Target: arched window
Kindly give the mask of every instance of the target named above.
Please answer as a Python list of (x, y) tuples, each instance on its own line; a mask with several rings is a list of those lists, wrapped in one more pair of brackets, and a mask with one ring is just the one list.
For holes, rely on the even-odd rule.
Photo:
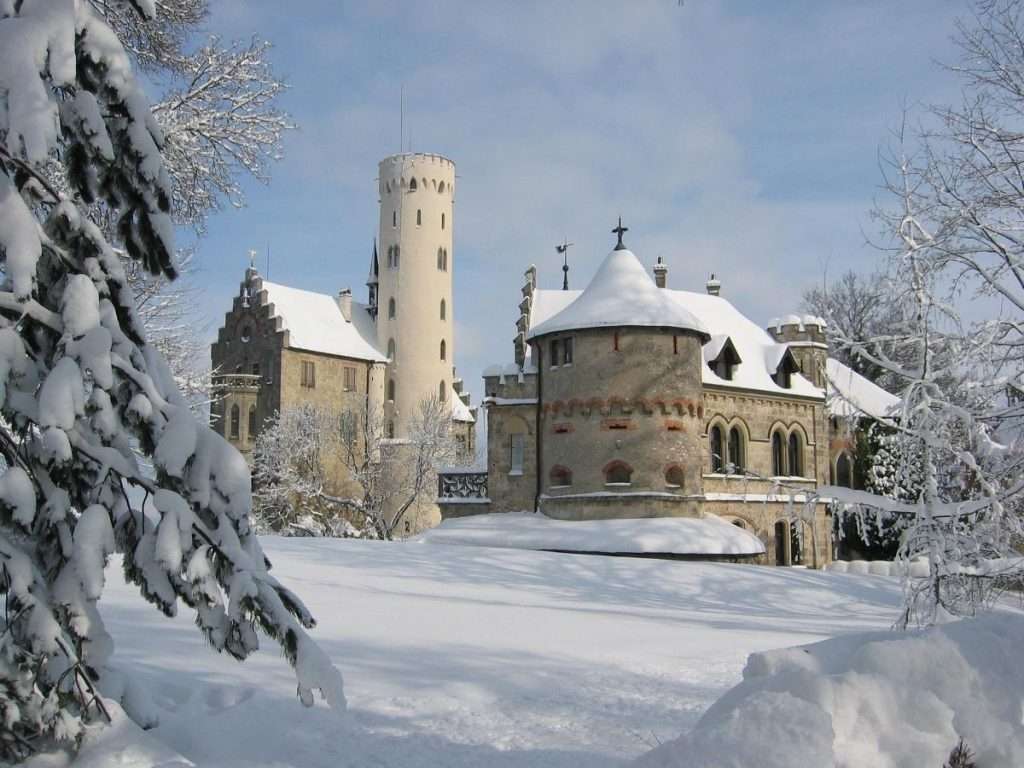
[(604, 469), (605, 479), (606, 484), (619, 485), (629, 485), (631, 482), (632, 468), (627, 464), (619, 460), (611, 461)]
[[(445, 213), (443, 211), (441, 214), (441, 229), (444, 230), (446, 225)], [(441, 184), (441, 190), (443, 193), (443, 181)]]
[(395, 341), (392, 337), (388, 342), (387, 349), (387, 355), (390, 361), (394, 361), (396, 357), (396, 345)]
[(772, 435), (771, 441), (772, 449), (772, 472), (773, 476), (782, 476), (785, 472), (784, 447), (781, 432), (775, 431)]
[(389, 379), (387, 389), (387, 399), (391, 401), (395, 400), (396, 385), (394, 379)]
[(417, 227), (418, 225), (419, 227), (422, 223), (422, 213), (421, 209), (417, 209), (416, 218)]
[(388, 318), (393, 320), (396, 316), (396, 303), (394, 298), (390, 298), (388, 305)]
[(409, 191), (416, 191), (418, 187), (417, 180), (414, 178), (412, 178), (409, 185)]
[(445, 362), (446, 358), (446, 341), (442, 339), (440, 343), (440, 360)]
[(440, 246), (437, 251), (437, 270), (443, 270), (443, 250)]
[(446, 303), (443, 298), (440, 302), (440, 319), (445, 321), (446, 317)]
[(443, 380), (439, 384), (439, 388), (438, 393), (440, 402), (444, 402), (446, 399), (446, 386)]
[(257, 422), (257, 411), (255, 405), (251, 405), (248, 412), (248, 437), (250, 441), (255, 440), (258, 429)]
[(665, 471), (665, 479), (666, 485), (673, 487), (682, 487), (684, 484), (684, 474), (682, 468), (677, 465), (672, 465)]
[(789, 476), (796, 477), (802, 476), (803, 471), (802, 464), (802, 458), (801, 441), (798, 433), (795, 431), (790, 434), (788, 442), (788, 460)]
[(448, 270), (448, 254), (447, 249), (443, 249), (443, 270), (446, 271)]
[(240, 420), (240, 410), (238, 405), (234, 404), (231, 408), (230, 415), (230, 439), (239, 440)]
[(393, 209), (392, 216), (392, 224), (393, 228), (397, 226), (397, 211)]
[(388, 421), (386, 428), (386, 436), (390, 439), (394, 439), (395, 435), (395, 426), (393, 421)]
[(722, 430), (717, 426), (713, 426), (709, 433), (709, 446), (711, 457), (711, 468), (713, 473), (722, 473), (725, 463)]
[(396, 269), (399, 267), (400, 255), (400, 246), (396, 244), (394, 247), (394, 259), (393, 265)]
[(742, 473), (744, 466), (743, 443), (740, 428), (734, 427), (729, 430), (728, 445), (728, 460), (734, 473)]
[(846, 452), (840, 453), (836, 461), (835, 470), (835, 484), (842, 487), (853, 488), (853, 481), (852, 464)]
[(572, 485), (572, 473), (570, 469), (560, 465), (555, 465), (550, 472), (550, 485), (554, 487), (566, 487)]

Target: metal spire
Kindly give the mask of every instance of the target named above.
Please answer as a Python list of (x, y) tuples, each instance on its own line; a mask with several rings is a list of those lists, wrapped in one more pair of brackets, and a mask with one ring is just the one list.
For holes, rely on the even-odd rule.
[(612, 230), (612, 234), (617, 234), (618, 240), (614, 250), (624, 250), (626, 247), (623, 242), (623, 234), (629, 230), (629, 228), (623, 226), (621, 216), (618, 219), (618, 226)]
[(563, 243), (559, 245), (556, 245), (556, 252), (563, 255), (563, 283), (562, 290), (569, 290), (568, 279), (569, 268), (567, 262), (567, 256), (568, 248), (575, 244), (567, 241), (567, 239), (563, 239)]

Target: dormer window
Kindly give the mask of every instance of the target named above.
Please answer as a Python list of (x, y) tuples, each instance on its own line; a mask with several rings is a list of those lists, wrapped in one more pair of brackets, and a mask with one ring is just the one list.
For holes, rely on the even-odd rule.
[(709, 368), (719, 379), (731, 381), (734, 377), (736, 367), (742, 362), (735, 347), (730, 338), (726, 337), (714, 337), (705, 347), (705, 357)]
[(778, 387), (789, 390), (792, 386), (792, 374), (799, 372), (799, 368), (791, 352), (786, 348), (783, 352), (778, 364), (772, 375), (773, 380)]

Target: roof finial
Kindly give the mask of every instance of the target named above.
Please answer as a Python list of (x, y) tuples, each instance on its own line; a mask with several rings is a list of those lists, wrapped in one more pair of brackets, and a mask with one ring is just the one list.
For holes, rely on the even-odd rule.
[(568, 248), (575, 244), (567, 241), (565, 237), (562, 244), (556, 246), (556, 252), (563, 255), (563, 283), (562, 290), (569, 290), (568, 279), (569, 268), (567, 262), (567, 256)]
[(256, 249), (249, 249), (250, 265), (250, 269), (255, 269), (255, 260), (257, 253)]
[(612, 230), (612, 233), (617, 234), (618, 240), (614, 250), (625, 250), (626, 248), (623, 242), (623, 234), (629, 230), (629, 228), (623, 226), (621, 216), (618, 217), (618, 226)]

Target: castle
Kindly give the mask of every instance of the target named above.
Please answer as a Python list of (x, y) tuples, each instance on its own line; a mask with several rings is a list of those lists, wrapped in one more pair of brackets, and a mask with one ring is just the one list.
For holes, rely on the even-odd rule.
[[(211, 421), (218, 430), (249, 459), (262, 425), (276, 413), (303, 402), (339, 412), (366, 403), (384, 414), (387, 437), (401, 442), (422, 399), (433, 396), (451, 404), (455, 437), (467, 453), (474, 451), (474, 417), (453, 365), (455, 350), (452, 291), (455, 167), (452, 161), (437, 154), (405, 153), (382, 159), (378, 176), (379, 216), (378, 236), (370, 260), (367, 303), (356, 302), (349, 287), (329, 295), (269, 282), (250, 265), (210, 351), (220, 396), (211, 407)], [(409, 531), (436, 522), (429, 514), (413, 520)], [(339, 493), (346, 480), (338, 478)]]
[[(721, 283), (712, 277), (703, 294), (667, 288), (668, 266), (659, 260), (650, 273), (624, 244), (621, 220), (616, 244), (584, 291), (538, 288), (536, 268), (527, 270), (514, 343), (514, 362), (484, 370), (487, 435), (486, 471), (448, 473), (441, 477), (439, 502), (444, 518), (491, 512), (533, 511), (565, 521), (655, 517), (722, 518), (753, 534), (746, 557), (727, 557), (781, 565), (802, 564), (820, 568), (832, 558), (832, 525), (826, 503), (803, 504), (819, 486), (834, 483), (852, 487), (854, 458), (848, 419), (853, 413), (884, 413), (896, 399), (828, 356), (823, 319), (792, 316), (772, 321), (767, 331), (754, 324), (721, 295)], [(686, 556), (688, 543), (681, 542), (673, 554)]]
[[(620, 220), (615, 245), (585, 290), (541, 288), (534, 266), (526, 271), (511, 361), (484, 370), (485, 468), (441, 472), (436, 503), (411, 520), (410, 534), (447, 516), (526, 511), (566, 521), (656, 517), (720, 518), (748, 531), (749, 551), (733, 559), (822, 567), (833, 555), (832, 525), (826, 503), (804, 504), (824, 484), (854, 485), (856, 473), (850, 421), (860, 414), (883, 416), (897, 400), (830, 357), (821, 318), (789, 315), (761, 329), (722, 296), (721, 283), (712, 276), (701, 293), (668, 288), (668, 266), (659, 259), (649, 272), (626, 245)], [(213, 425), (248, 457), (264, 421), (290, 406), (309, 402), (338, 412), (365, 400), (385, 414), (387, 437), (402, 442), (419, 402), (429, 395), (451, 403), (453, 431), (468, 456), (475, 452), (476, 414), (454, 371), (452, 272), (455, 177), (453, 162), (436, 154), (407, 153), (386, 158), (378, 164), (379, 226), (367, 281), (367, 303), (356, 302), (347, 288), (331, 296), (268, 282), (250, 265), (211, 351), (222, 395), (212, 406)], [(686, 555), (686, 541), (673, 554)]]

